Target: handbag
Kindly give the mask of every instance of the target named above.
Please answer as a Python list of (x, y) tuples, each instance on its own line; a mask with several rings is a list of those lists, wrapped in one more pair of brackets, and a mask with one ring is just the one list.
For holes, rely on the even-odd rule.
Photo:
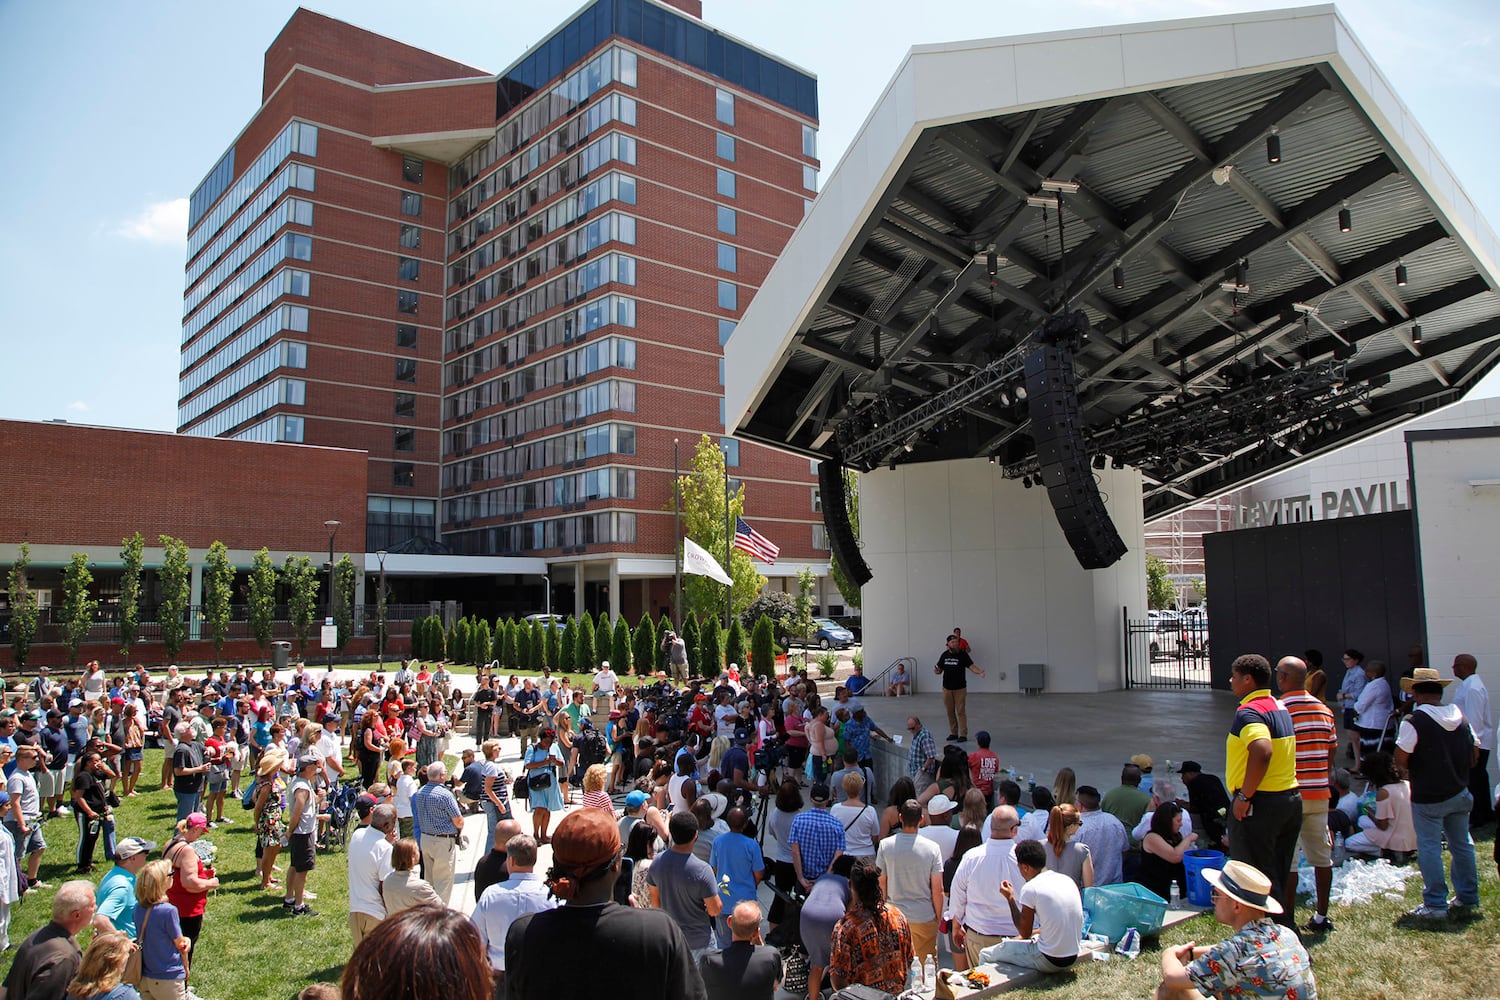
[(140, 927), (136, 940), (132, 942), (121, 977), (121, 982), (131, 986), (138, 986), (143, 977), (143, 952), (141, 942), (149, 921), (150, 909), (148, 909)]
[(529, 794), (526, 777), (517, 777), (514, 782), (512, 789), (511, 798), (515, 800), (528, 800)]
[(797, 996), (806, 996), (809, 986), (809, 963), (806, 951), (799, 945), (786, 950), (783, 954), (783, 973), (782, 990)]
[(551, 773), (544, 770), (533, 774), (527, 778), (527, 784), (530, 789), (539, 791), (547, 789), (552, 786), (552, 777)]

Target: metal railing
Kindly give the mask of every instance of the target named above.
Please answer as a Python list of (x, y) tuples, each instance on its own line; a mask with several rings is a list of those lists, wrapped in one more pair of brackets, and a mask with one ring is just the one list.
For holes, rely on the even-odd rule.
[[(387, 604), (385, 615), (387, 634), (406, 635), (411, 621), (434, 613), (429, 603), (416, 604)], [(121, 633), (117, 609), (111, 607), (98, 611), (85, 639), (85, 643), (121, 643)], [(37, 644), (55, 644), (64, 642), (66, 625), (60, 605), (40, 609), (37, 634), (33, 642)], [(227, 641), (255, 639), (247, 605), (231, 605), (230, 621), (225, 637)], [(136, 643), (158, 642), (162, 640), (162, 626), (158, 608), (144, 608), (141, 613), (137, 628)], [(375, 635), (377, 622), (376, 606), (371, 604), (354, 606), (353, 631), (354, 636)], [(295, 639), (295, 631), (288, 606), (278, 605), (273, 610), (272, 639)], [(193, 605), (183, 615), (190, 639), (206, 638), (206, 631), (202, 606)], [(315, 609), (311, 630), (314, 637), (323, 618), (331, 614), (331, 609), (320, 605)], [(8, 628), (0, 641), (9, 641)]]
[(1126, 688), (1150, 689), (1193, 689), (1210, 687), (1209, 639), (1207, 622), (1201, 617), (1131, 619), (1122, 612)]
[(917, 661), (915, 657), (909, 655), (898, 658), (870, 678), (870, 682), (865, 689), (866, 693), (873, 693), (880, 696), (886, 696), (889, 688), (887, 677), (896, 666), (903, 664), (907, 664), (908, 694), (914, 694), (916, 690)]

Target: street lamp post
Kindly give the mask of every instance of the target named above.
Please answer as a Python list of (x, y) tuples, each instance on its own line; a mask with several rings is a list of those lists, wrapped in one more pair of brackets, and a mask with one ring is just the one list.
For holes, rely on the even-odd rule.
[[(334, 619), (335, 580), (334, 569), (334, 539), (341, 522), (335, 519), (329, 519), (323, 523), (328, 532), (329, 546), (328, 569), (328, 582), (329, 586), (328, 595), (327, 615), (328, 619)], [(328, 648), (328, 671), (332, 672), (333, 646)]]
[(383, 673), (383, 656), (386, 637), (386, 591), (384, 562), (387, 554), (387, 550), (381, 549), (376, 552), (379, 565), (379, 571), (377, 601), (377, 648), (379, 668)]

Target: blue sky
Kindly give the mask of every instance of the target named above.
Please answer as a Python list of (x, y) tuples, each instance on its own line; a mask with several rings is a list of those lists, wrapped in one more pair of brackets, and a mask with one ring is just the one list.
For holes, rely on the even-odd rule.
[[(0, 291), (9, 307), (0, 327), (4, 377), (0, 416), (162, 429), (174, 428), (186, 198), (258, 107), (263, 52), (297, 6), (281, 0), (195, 3), (167, 0), (122, 4), (72, 0), (1, 0), (0, 127), (9, 152), (0, 162)], [(705, 0), (705, 20), (819, 75), (825, 173), (836, 162), (910, 45), (1253, 9), (1276, 4), (1193, 0), (1060, 0), (1026, 5), (986, 0)], [(1500, 158), (1493, 109), (1500, 105), (1500, 10), (1491, 0), (1450, 0), (1418, 7), (1394, 0), (1351, 0), (1340, 9), (1488, 219), (1500, 226), (1500, 184), (1492, 167)], [(483, 0), (325, 0), (314, 9), (490, 71), (502, 70), (580, 4)]]

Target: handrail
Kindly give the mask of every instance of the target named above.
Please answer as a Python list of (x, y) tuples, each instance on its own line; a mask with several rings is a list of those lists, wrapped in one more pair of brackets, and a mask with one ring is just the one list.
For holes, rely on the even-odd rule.
[(864, 690), (868, 692), (874, 691), (883, 697), (887, 694), (888, 684), (883, 683), (883, 679), (899, 664), (908, 664), (908, 682), (914, 690), (914, 680), (917, 670), (917, 659), (913, 656), (908, 655), (897, 658), (870, 679)]

